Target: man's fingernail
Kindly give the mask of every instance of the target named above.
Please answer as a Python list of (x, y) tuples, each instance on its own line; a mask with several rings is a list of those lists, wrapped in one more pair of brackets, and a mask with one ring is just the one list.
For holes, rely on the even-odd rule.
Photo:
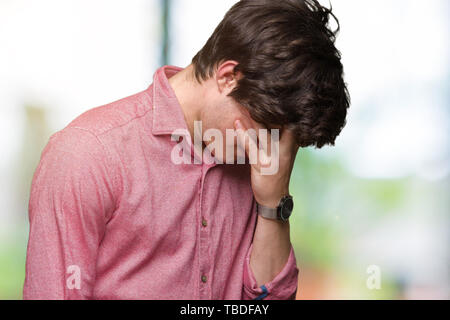
[(241, 123), (238, 119), (235, 123), (236, 128), (238, 129), (242, 129), (243, 128)]

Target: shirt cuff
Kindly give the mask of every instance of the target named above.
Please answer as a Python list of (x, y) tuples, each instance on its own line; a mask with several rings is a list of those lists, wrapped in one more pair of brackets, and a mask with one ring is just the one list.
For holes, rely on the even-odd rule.
[(250, 258), (253, 246), (252, 244), (248, 251), (245, 261), (243, 280), (244, 286), (243, 290), (244, 292), (244, 299), (252, 300), (291, 300), (295, 299), (298, 285), (298, 275), (299, 271), (296, 264), (296, 259), (292, 245), (287, 263), (279, 274), (270, 282), (260, 287), (257, 286), (256, 280), (250, 265)]

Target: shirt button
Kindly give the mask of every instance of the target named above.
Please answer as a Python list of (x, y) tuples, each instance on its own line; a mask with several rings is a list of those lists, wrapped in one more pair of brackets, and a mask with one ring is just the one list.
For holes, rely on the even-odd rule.
[(202, 225), (203, 227), (207, 227), (208, 223), (207, 225), (207, 220), (203, 219), (202, 221)]
[(205, 283), (207, 282), (207, 277), (206, 276), (202, 276), (201, 279), (202, 282)]

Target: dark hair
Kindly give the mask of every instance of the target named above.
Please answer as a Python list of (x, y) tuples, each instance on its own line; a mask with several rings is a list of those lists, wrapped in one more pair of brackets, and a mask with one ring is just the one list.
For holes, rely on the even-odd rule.
[[(230, 96), (247, 109), (254, 120), (269, 127), (273, 125), (286, 127), (292, 130), (300, 147), (314, 146), (321, 148), (325, 145), (334, 145), (337, 137), (345, 126), (350, 99), (343, 77), (343, 69), (340, 52), (335, 48), (335, 40), (340, 28), (339, 22), (330, 9), (323, 7), (315, 0), (241, 0), (230, 9), (203, 48), (192, 60), (197, 81), (201, 82), (213, 76), (220, 63), (230, 60), (238, 61), (235, 72), (240, 72), (243, 76)], [(329, 27), (330, 16), (336, 20), (337, 28), (334, 32)]]

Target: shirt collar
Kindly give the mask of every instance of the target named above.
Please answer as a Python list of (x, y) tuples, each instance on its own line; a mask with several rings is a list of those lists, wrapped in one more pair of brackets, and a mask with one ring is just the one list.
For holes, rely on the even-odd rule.
[[(169, 79), (184, 69), (174, 66), (163, 66), (156, 71), (154, 75), (152, 92), (151, 93), (153, 97), (153, 118), (152, 133), (155, 135), (171, 135), (178, 130), (187, 130), (184, 132), (189, 132), (183, 111), (174, 91), (169, 82)], [(212, 164), (205, 164), (203, 159), (202, 164), (208, 167), (214, 167), (216, 164), (213, 157), (206, 153), (206, 162)], [(197, 153), (192, 143), (190, 152), (192, 157), (202, 160), (202, 155)]]
[(165, 66), (160, 68), (155, 72), (153, 82), (153, 92), (151, 93), (153, 96), (153, 118), (152, 133), (155, 135), (170, 135), (177, 130), (182, 129), (188, 130), (187, 126), (181, 106), (170, 84), (168, 79), (184, 69), (173, 66)]

